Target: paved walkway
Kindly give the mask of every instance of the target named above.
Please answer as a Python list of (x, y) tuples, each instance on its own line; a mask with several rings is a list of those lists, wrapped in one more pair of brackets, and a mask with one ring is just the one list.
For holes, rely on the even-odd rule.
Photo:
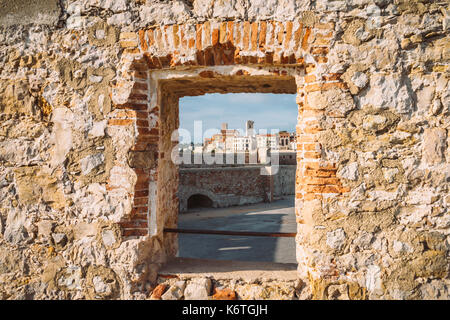
[(248, 282), (277, 280), (278, 281), (294, 281), (298, 279), (297, 270), (297, 264), (278, 263), (270, 262), (259, 262), (215, 260), (184, 258), (173, 258), (159, 270), (159, 275), (163, 277), (168, 277), (175, 276), (181, 280), (202, 277), (210, 277), (216, 280), (227, 280), (240, 279)]
[[(296, 227), (294, 205), (294, 197), (290, 196), (282, 200), (278, 200), (271, 203), (264, 203), (226, 208), (192, 210), (179, 215), (179, 228), (194, 229), (269, 232), (283, 232), (296, 233)], [(279, 238), (263, 237), (187, 234), (179, 234), (179, 257), (204, 259), (248, 261), (262, 261), (284, 263), (296, 263), (295, 252), (295, 238)]]

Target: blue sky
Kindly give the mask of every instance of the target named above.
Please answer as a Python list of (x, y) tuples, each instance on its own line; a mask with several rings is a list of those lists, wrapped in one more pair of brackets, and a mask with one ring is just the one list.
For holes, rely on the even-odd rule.
[[(194, 137), (194, 121), (201, 120), (202, 122), (203, 136), (207, 129), (220, 129), (223, 122), (228, 122), (228, 129), (238, 129), (245, 130), (245, 124), (246, 120), (253, 120), (257, 134), (260, 129), (266, 129), (269, 134), (273, 129), (286, 130), (290, 132), (295, 131), (295, 126), (297, 122), (298, 107), (295, 101), (295, 94), (278, 94), (246, 93), (240, 93), (238, 94), (207, 94), (202, 96), (188, 97), (184, 97), (180, 99), (180, 128), (187, 129)], [(211, 131), (206, 137), (210, 137), (213, 132)], [(195, 139), (195, 143), (202, 142)]]

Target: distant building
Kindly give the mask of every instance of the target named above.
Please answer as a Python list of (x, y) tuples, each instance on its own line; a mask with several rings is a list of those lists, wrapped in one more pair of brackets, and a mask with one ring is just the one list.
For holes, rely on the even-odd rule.
[(270, 134), (255, 134), (254, 121), (250, 120), (246, 120), (245, 135), (242, 136), (238, 130), (233, 129), (229, 129), (227, 123), (222, 123), (220, 133), (214, 135), (210, 138), (205, 138), (203, 146), (203, 152), (242, 152), (257, 151), (258, 149), (283, 150), (295, 150), (295, 133), (290, 133), (286, 131), (281, 131), (280, 133)]
[(256, 136), (257, 148), (267, 148), (273, 150), (278, 150), (279, 143), (279, 139), (278, 134), (259, 134), (257, 135)]
[(234, 138), (234, 151), (249, 151), (251, 147), (251, 143), (252, 137), (244, 136), (239, 136)]
[(283, 131), (279, 132), (279, 149), (282, 150), (289, 150), (290, 148), (290, 133), (286, 131)]
[(245, 135), (248, 137), (254, 136), (255, 135), (254, 130), (254, 121), (251, 120), (247, 120), (246, 123), (246, 130)]

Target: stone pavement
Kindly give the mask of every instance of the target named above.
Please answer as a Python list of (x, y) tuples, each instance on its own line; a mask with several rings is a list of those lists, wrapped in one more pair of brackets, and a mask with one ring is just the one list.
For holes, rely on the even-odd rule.
[[(265, 232), (283, 232), (296, 233), (296, 228), (294, 206), (294, 196), (273, 202), (225, 208), (204, 208), (193, 210), (179, 216), (178, 228), (193, 229)], [(262, 261), (284, 263), (296, 263), (294, 238), (284, 238), (245, 236), (211, 235), (197, 234), (179, 234), (179, 257), (207, 259), (251, 261)]]

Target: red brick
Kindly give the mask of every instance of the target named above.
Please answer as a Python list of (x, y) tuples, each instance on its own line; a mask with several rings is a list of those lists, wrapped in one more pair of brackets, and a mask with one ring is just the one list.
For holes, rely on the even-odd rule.
[(140, 110), (147, 110), (148, 106), (147, 104), (135, 103), (125, 103), (127, 104), (120, 105), (116, 105), (116, 108), (119, 109), (123, 109)]
[(282, 45), (283, 43), (284, 30), (284, 26), (282, 22), (278, 22), (278, 28), (277, 41), (278, 45)]
[(114, 114), (114, 118), (116, 119), (123, 118), (136, 118), (137, 116), (137, 111), (131, 110), (119, 110)]
[(137, 215), (143, 214), (148, 212), (148, 207), (146, 206), (142, 206), (138, 207), (133, 207), (130, 213), (130, 215), (134, 216)]
[(139, 79), (146, 80), (147, 80), (148, 76), (146, 71), (135, 70), (133, 76), (134, 74), (134, 77)]
[(148, 98), (147, 94), (136, 93), (132, 93), (129, 97), (129, 100), (147, 100)]
[(135, 82), (134, 87), (133, 85), (133, 89), (144, 90), (148, 90), (148, 88), (147, 83), (139, 82)]
[(130, 214), (130, 219), (135, 220), (143, 220), (147, 221), (148, 220), (148, 216), (146, 211), (145, 213), (135, 214), (134, 215)]
[(272, 27), (272, 31), (270, 35), (269, 36), (269, 40), (268, 44), (269, 46), (273, 46), (275, 41), (275, 32), (276, 24), (273, 20), (271, 23)]
[(334, 81), (341, 80), (341, 78), (342, 74), (340, 73), (330, 73), (332, 74), (322, 75), (322, 80), (327, 81)]
[(304, 89), (306, 92), (310, 92), (319, 91), (321, 90), (322, 86), (321, 84), (311, 84), (313, 85), (308, 85), (304, 87)]
[(188, 48), (190, 49), (194, 48), (195, 44), (195, 39), (193, 38), (189, 38), (188, 43)]
[(273, 63), (276, 64), (280, 64), (281, 62), (281, 57), (282, 53), (281, 52), (280, 53), (281, 49), (277, 48), (273, 56)]
[[(137, 183), (136, 181), (137, 185), (139, 183), (143, 183), (148, 184), (149, 180), (150, 180), (149, 175), (149, 173), (141, 173), (139, 174), (138, 174), (137, 179)], [(135, 171), (138, 173), (140, 168), (136, 168)]]
[(234, 43), (234, 38), (233, 40), (234, 32), (234, 22), (232, 21), (228, 21), (227, 24), (228, 33), (227, 34), (227, 41), (231, 43)]
[(173, 41), (175, 49), (179, 48), (180, 44), (180, 37), (178, 33), (179, 31), (179, 26), (177, 25), (173, 25), (172, 27)]
[(286, 36), (284, 41), (285, 45), (284, 46), (285, 49), (288, 49), (290, 45), (290, 41), (292, 36), (293, 23), (291, 21), (287, 21), (286, 24)]
[(323, 196), (321, 194), (313, 193), (306, 193), (303, 195), (303, 199), (307, 201), (312, 200), (318, 199), (321, 200), (323, 199)]
[(212, 297), (213, 300), (237, 300), (237, 295), (235, 291), (230, 289), (226, 289), (220, 290), (216, 288), (215, 287), (214, 293)]
[(307, 50), (308, 46), (308, 39), (311, 33), (311, 29), (310, 28), (306, 28), (304, 36), (302, 40), (302, 48), (303, 50)]
[(148, 119), (148, 114), (149, 116), (148, 112), (138, 111), (134, 111), (136, 115), (137, 118), (140, 119)]
[(344, 192), (344, 189), (340, 187), (336, 186), (320, 185), (302, 185), (301, 188), (301, 190), (305, 191), (308, 193), (334, 193), (339, 194)]
[(252, 64), (256, 64), (258, 60), (256, 59), (259, 59), (255, 56), (249, 56), (248, 59), (249, 59), (249, 63)]
[(215, 46), (219, 43), (219, 29), (213, 29), (212, 34), (212, 45)]
[(159, 57), (159, 60), (163, 68), (164, 67), (169, 67), (172, 60), (172, 54), (168, 54), (167, 56), (163, 56)]
[(236, 26), (236, 39), (234, 43), (237, 45), (240, 44), (241, 40), (241, 31), (242, 23), (237, 23)]
[(123, 229), (122, 234), (124, 237), (139, 236), (145, 236), (148, 234), (148, 230), (147, 228), (145, 229)]
[(147, 42), (145, 38), (145, 30), (139, 30), (138, 34), (139, 36), (141, 47), (143, 51), (147, 51), (148, 47)]
[(138, 175), (145, 175), (149, 176), (150, 172), (150, 170), (149, 169), (141, 168), (134, 168), (135, 173)]
[(211, 47), (204, 49), (204, 64), (209, 66), (213, 66), (214, 64), (214, 53), (212, 48)]
[(136, 123), (138, 127), (148, 127), (149, 125), (148, 120), (137, 120)]
[[(137, 190), (148, 189), (150, 180), (141, 182), (135, 184), (135, 189)], [(144, 204), (144, 205), (148, 203), (143, 200), (138, 200), (136, 203), (136, 198), (134, 204), (137, 205), (137, 203)]]
[(289, 55), (288, 58), (288, 63), (291, 64), (298, 64), (297, 61), (296, 56), (295, 58), (295, 53), (294, 55), (293, 53)]
[(220, 31), (219, 42), (222, 44), (226, 42), (227, 40), (227, 22), (222, 22), (220, 25)]
[(138, 190), (137, 192), (136, 190), (134, 196), (137, 197), (148, 197), (149, 193), (149, 191), (147, 190)]
[(162, 38), (162, 30), (160, 28), (156, 28), (155, 30), (156, 34), (156, 43), (159, 50), (164, 50), (164, 46)]
[(304, 164), (306, 169), (314, 169), (327, 170), (336, 171), (337, 170), (336, 166), (337, 165), (333, 163), (321, 162), (305, 162)]
[(306, 75), (304, 78), (305, 82), (308, 83), (316, 82), (317, 80), (315, 75)]
[(316, 36), (313, 43), (315, 45), (330, 45), (330, 40), (327, 38), (325, 38), (319, 35), (316, 35)]
[(126, 55), (137, 55), (141, 53), (140, 49), (136, 47), (134, 48), (128, 48), (124, 49), (123, 54)]
[(308, 74), (314, 71), (316, 67), (314, 64), (306, 64), (305, 66), (305, 70), (306, 74)]
[(131, 68), (133, 70), (141, 71), (146, 72), (148, 69), (148, 65), (147, 67), (146, 60), (144, 59), (140, 59), (140, 60), (133, 62), (133, 64)]
[(188, 47), (188, 42), (185, 36), (184, 29), (185, 29), (185, 25), (181, 25), (180, 28), (180, 38), (181, 46), (183, 49), (187, 49)]
[(131, 150), (136, 151), (145, 151), (149, 149), (149, 144), (147, 142), (143, 142), (139, 141), (141, 142), (136, 142), (132, 148), (131, 146)]
[(297, 51), (299, 46), (300, 46), (301, 34), (302, 34), (303, 26), (304, 25), (300, 24), (296, 31), (294, 33), (294, 52), (296, 52)]
[(170, 50), (169, 41), (169, 30), (167, 30), (171, 27), (169, 25), (165, 25), (167, 26), (164, 26), (163, 37), (163, 41), (165, 45), (165, 48), (169, 50)]
[(223, 63), (226, 65), (228, 65), (233, 64), (234, 60), (234, 51), (230, 50), (222, 50), (222, 55), (221, 55)]
[(326, 63), (328, 62), (328, 58), (327, 57), (319, 56), (314, 56), (315, 61), (319, 63)]
[(196, 54), (196, 58), (198, 65), (205, 65), (205, 63), (204, 52), (200, 51), (197, 51)]
[(160, 285), (156, 286), (154, 290), (152, 291), (151, 298), (152, 299), (160, 300), (162, 295), (163, 295), (167, 288), (167, 285), (165, 284), (158, 284)]
[(329, 48), (327, 47), (311, 47), (311, 49), (310, 50), (312, 54), (324, 55), (328, 54), (329, 50)]
[(160, 62), (158, 57), (153, 56), (149, 56), (148, 62), (149, 64), (149, 68), (152, 69), (158, 69), (162, 68), (162, 66), (161, 62)]
[(147, 32), (148, 42), (148, 47), (150, 47), (154, 46), (155, 42), (154, 37), (154, 31), (153, 29), (149, 29)]
[[(144, 205), (144, 206), (148, 204), (148, 197), (141, 197), (139, 198), (134, 198), (134, 200), (133, 205), (136, 206)], [(147, 184), (148, 186), (148, 183)]]
[(305, 160), (306, 159), (317, 159), (321, 158), (321, 153), (317, 152), (305, 152), (303, 156)]
[(119, 224), (122, 228), (127, 229), (140, 229), (147, 228), (148, 226), (148, 224), (146, 220), (130, 220), (128, 221), (123, 221), (119, 222)]
[(203, 45), (202, 45), (204, 48), (210, 46), (211, 44), (211, 28), (210, 23), (211, 22), (207, 21), (203, 24)]
[(268, 64), (272, 64), (274, 60), (273, 53), (271, 52), (266, 52), (265, 58), (265, 62)]
[(315, 151), (317, 147), (317, 144), (315, 143), (305, 143), (307, 144), (302, 144), (302, 150), (309, 151)]
[(243, 48), (244, 50), (248, 50), (249, 46), (250, 34), (250, 22), (246, 21), (245, 21), (243, 25)]
[(336, 176), (336, 172), (335, 171), (325, 170), (309, 169), (307, 169), (303, 172), (304, 176), (319, 177), (334, 177)]
[(196, 47), (198, 51), (201, 51), (202, 49), (202, 26), (201, 24), (197, 24), (196, 27)]
[(333, 177), (329, 178), (319, 177), (314, 177), (307, 176), (300, 178), (298, 181), (298, 183), (302, 184), (311, 185), (340, 185), (340, 182), (338, 178)]
[(260, 49), (264, 49), (266, 41), (267, 24), (266, 21), (261, 21), (260, 23), (259, 40), (259, 47)]
[(258, 46), (258, 22), (253, 22), (251, 25), (251, 50), (257, 50)]
[(109, 119), (108, 121), (108, 125), (111, 126), (123, 126), (130, 125), (134, 123), (134, 120), (130, 119)]

